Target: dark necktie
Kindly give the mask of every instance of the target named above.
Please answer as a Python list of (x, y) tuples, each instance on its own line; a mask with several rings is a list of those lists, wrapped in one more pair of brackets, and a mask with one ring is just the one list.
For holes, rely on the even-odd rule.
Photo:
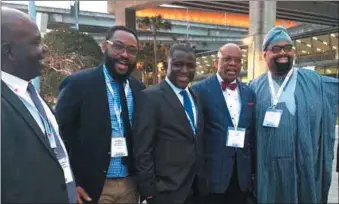
[(30, 81), (28, 84), (27, 90), (35, 106), (39, 112), (40, 113), (40, 117), (44, 117), (41, 119), (47, 121), (47, 119), (48, 119), (45, 111), (42, 104), (34, 87), (32, 83)]
[(193, 124), (195, 124), (193, 111), (192, 104), (187, 91), (185, 90), (184, 90), (179, 93), (183, 96), (184, 108), (188, 115), (193, 125), (194, 127), (195, 125)]
[(237, 83), (227, 83), (223, 81), (221, 83), (221, 87), (224, 92), (226, 88), (228, 88), (232, 90), (235, 90), (237, 86)]
[(132, 135), (131, 127), (130, 123), (129, 118), (128, 106), (123, 83), (120, 83), (118, 82), (119, 91), (120, 101), (122, 112), (122, 117), (124, 128), (124, 138), (125, 136), (128, 152), (128, 157), (125, 157), (123, 159), (124, 164), (128, 166), (131, 164), (129, 164), (132, 160), (131, 158), (130, 160), (127, 158), (132, 156), (131, 153), (132, 148), (131, 133)]
[[(27, 90), (35, 106), (39, 112), (40, 113), (40, 117), (43, 117), (42, 120), (48, 121), (47, 115), (44, 108), (32, 83), (30, 81), (28, 84)], [(53, 127), (50, 124), (50, 127), (54, 136), (56, 144), (55, 155), (58, 160), (62, 158), (66, 157), (66, 153), (64, 151)], [(67, 187), (68, 196), (69, 200), (70, 203), (74, 203), (76, 200), (75, 182), (73, 181), (74, 182), (67, 183), (66, 187)], [(48, 139), (46, 127), (45, 128), (46, 138), (48, 142), (49, 143)]]

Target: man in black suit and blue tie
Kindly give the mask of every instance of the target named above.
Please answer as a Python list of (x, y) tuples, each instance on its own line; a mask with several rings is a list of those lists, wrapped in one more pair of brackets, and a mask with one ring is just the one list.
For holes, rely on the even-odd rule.
[(242, 204), (246, 202), (247, 193), (251, 186), (251, 178), (254, 171), (254, 160), (253, 155), (254, 139), (254, 111), (255, 95), (248, 87), (237, 79), (241, 69), (241, 62), (242, 51), (236, 44), (227, 44), (220, 48), (218, 55), (218, 72), (210, 77), (200, 82), (192, 87), (194, 91), (202, 101), (202, 105), (204, 116), (204, 135), (206, 139), (206, 162), (210, 188), (210, 193), (206, 202), (213, 204), (222, 204), (227, 203)]
[(207, 193), (207, 185), (205, 176), (203, 152), (203, 118), (199, 101), (187, 85), (193, 80), (196, 68), (196, 60), (194, 52), (191, 48), (184, 45), (173, 45), (169, 51), (167, 77), (161, 83), (143, 91), (138, 94), (137, 99), (144, 102), (137, 104), (135, 111), (133, 132), (135, 165), (137, 170), (137, 182), (140, 194), (147, 199), (147, 203), (152, 204), (197, 203), (201, 202), (201, 196)]

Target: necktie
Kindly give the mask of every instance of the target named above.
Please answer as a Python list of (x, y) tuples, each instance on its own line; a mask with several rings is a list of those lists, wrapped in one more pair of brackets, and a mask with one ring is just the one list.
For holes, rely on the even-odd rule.
[(30, 81), (28, 84), (27, 90), (35, 106), (39, 112), (42, 117), (43, 117), (42, 119), (46, 121), (47, 121), (47, 116), (42, 104), (34, 87), (32, 83)]
[[(46, 113), (36, 91), (35, 90), (34, 86), (29, 82), (27, 90), (35, 106), (39, 112), (40, 113), (40, 117), (45, 121), (49, 121)], [(65, 153), (62, 148), (60, 142), (52, 125), (48, 124), (49, 125), (52, 132), (49, 134), (52, 134), (54, 137), (56, 145), (56, 157), (59, 159), (63, 157), (65, 157)], [(48, 136), (47, 127), (45, 127), (45, 132), (47, 138)]]
[[(48, 121), (47, 115), (44, 108), (33, 85), (29, 81), (28, 85), (27, 90), (35, 106), (39, 112), (40, 113), (40, 117), (43, 117), (42, 120)], [(52, 133), (54, 136), (56, 144), (55, 155), (58, 160), (62, 158), (66, 157), (66, 153), (64, 151), (53, 127), (50, 124), (52, 132)], [(68, 198), (70, 203), (75, 203), (76, 199), (75, 182), (69, 182), (71, 183), (67, 183), (66, 186), (68, 194)], [(45, 126), (46, 140), (47, 138), (47, 130)]]
[(221, 83), (221, 87), (224, 92), (226, 88), (228, 88), (232, 90), (235, 90), (237, 86), (237, 83), (227, 83), (223, 81)]
[(194, 121), (194, 116), (193, 111), (192, 104), (187, 91), (185, 90), (184, 90), (179, 93), (183, 96), (184, 108), (188, 115), (194, 127), (195, 122)]
[[(122, 117), (124, 128), (124, 136), (126, 140), (126, 143), (128, 151), (128, 155), (131, 156), (132, 144), (131, 138), (132, 134), (131, 127), (129, 119), (128, 106), (123, 83), (119, 82), (118, 81), (119, 91), (120, 101), (122, 112)], [(129, 161), (128, 157), (124, 157), (123, 159), (123, 163), (128, 166), (131, 165), (129, 164), (132, 160)]]

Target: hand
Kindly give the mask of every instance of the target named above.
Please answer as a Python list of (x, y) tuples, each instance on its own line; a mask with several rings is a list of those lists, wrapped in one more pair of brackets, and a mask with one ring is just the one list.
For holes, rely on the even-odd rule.
[(82, 187), (76, 187), (77, 195), (77, 203), (79, 204), (83, 204), (83, 199), (87, 201), (92, 201), (92, 200), (85, 191)]

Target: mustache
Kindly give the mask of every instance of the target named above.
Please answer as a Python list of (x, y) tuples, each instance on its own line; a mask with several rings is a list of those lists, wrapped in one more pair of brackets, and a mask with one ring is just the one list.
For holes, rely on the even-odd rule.
[(292, 57), (286, 54), (282, 54), (282, 55), (275, 56), (273, 59), (273, 60), (277, 60), (278, 58), (287, 57), (289, 61), (291, 58)]

